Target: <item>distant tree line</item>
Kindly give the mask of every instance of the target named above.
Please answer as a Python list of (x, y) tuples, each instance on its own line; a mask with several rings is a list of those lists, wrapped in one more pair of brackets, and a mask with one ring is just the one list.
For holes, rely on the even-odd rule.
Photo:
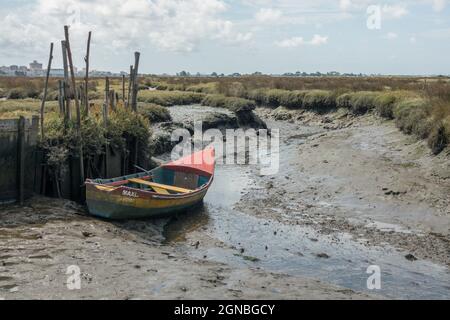
[(261, 72), (256, 72), (249, 74), (234, 73), (228, 74), (213, 72), (210, 74), (202, 74), (198, 72), (194, 74), (186, 71), (183, 71), (176, 73), (176, 76), (181, 77), (214, 77), (218, 78), (223, 77), (230, 77), (253, 76), (272, 76), (295, 77), (359, 77), (378, 76), (382, 76), (373, 74), (369, 75), (361, 73), (342, 73), (335, 71), (325, 73), (319, 72), (314, 72), (310, 73), (298, 71), (294, 73), (295, 72), (288, 72), (281, 74), (265, 74)]

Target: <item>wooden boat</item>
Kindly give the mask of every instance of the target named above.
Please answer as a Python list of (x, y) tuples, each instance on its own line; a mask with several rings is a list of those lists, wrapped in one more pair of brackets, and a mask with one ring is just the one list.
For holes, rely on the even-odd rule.
[(112, 179), (86, 180), (86, 200), (90, 214), (107, 219), (134, 219), (158, 217), (168, 215), (185, 210), (202, 202), (213, 181), (215, 165), (214, 158), (214, 148), (209, 148), (176, 161), (165, 164), (153, 170)]

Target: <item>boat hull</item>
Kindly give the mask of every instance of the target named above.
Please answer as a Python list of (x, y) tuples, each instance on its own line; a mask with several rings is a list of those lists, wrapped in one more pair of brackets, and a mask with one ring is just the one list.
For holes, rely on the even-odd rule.
[[(165, 216), (189, 209), (202, 202), (208, 191), (213, 181), (215, 164), (214, 157), (214, 148), (208, 148), (202, 151), (164, 165), (150, 171), (111, 179), (86, 180), (86, 201), (90, 214), (98, 217), (117, 220), (153, 218)], [(197, 162), (198, 158), (203, 161)]]
[[(136, 195), (131, 197), (124, 195), (124, 189), (118, 194), (111, 194), (95, 190), (87, 190), (87, 199), (86, 199), (90, 214), (101, 218), (117, 220), (132, 219), (141, 219), (162, 217), (174, 214), (175, 213), (184, 211), (201, 203), (206, 195), (207, 189), (189, 196), (174, 198), (167, 198), (151, 195), (152, 196), (145, 195), (141, 196), (140, 192), (132, 191)], [(95, 186), (88, 187), (88, 189), (95, 189)]]

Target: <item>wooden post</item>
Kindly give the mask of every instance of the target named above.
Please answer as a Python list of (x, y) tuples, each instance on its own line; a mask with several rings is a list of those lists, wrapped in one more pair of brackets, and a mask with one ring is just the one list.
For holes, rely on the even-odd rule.
[(132, 104), (132, 110), (135, 112), (137, 112), (137, 98), (139, 87), (138, 78), (140, 54), (139, 52), (135, 52), (135, 60), (133, 80), (133, 85)]
[(133, 82), (134, 70), (133, 66), (130, 66), (130, 72), (129, 81), (128, 94), (126, 106), (127, 108), (130, 107), (131, 107), (131, 93), (133, 86)]
[[(139, 52), (135, 52), (135, 65), (133, 69), (133, 80), (132, 101), (132, 110), (137, 113), (137, 99), (139, 88), (138, 76), (139, 70), (139, 66), (140, 54)], [(133, 166), (137, 165), (138, 163), (138, 151), (139, 145), (138, 140), (139, 139), (135, 138), (134, 145)], [(134, 168), (134, 172), (138, 172), (135, 166)]]
[(64, 90), (63, 85), (64, 87), (64, 82), (63, 80), (59, 80), (58, 83), (58, 100), (60, 112), (60, 115), (65, 116), (65, 109), (64, 102), (65, 104)]
[(110, 97), (109, 98), (111, 110), (115, 111), (116, 109), (116, 95), (115, 90), (110, 90), (109, 95)]
[(85, 84), (84, 99), (86, 111), (86, 116), (89, 116), (89, 101), (88, 92), (89, 72), (89, 64), (90, 52), (90, 48), (91, 38), (92, 32), (90, 31), (88, 35), (87, 50), (87, 51), (85, 59), (86, 65)]
[(69, 28), (70, 27), (66, 26), (64, 27), (65, 31), (65, 41), (67, 53), (67, 56), (70, 69), (71, 85), (72, 92), (74, 95), (75, 104), (77, 116), (77, 123), (79, 129), (81, 125), (81, 120), (80, 105), (77, 94), (76, 83), (75, 74), (73, 64), (72, 54), (70, 45), (69, 34)]
[(53, 59), (53, 49), (54, 45), (55, 44), (51, 43), (50, 48), (50, 52), (48, 65), (44, 90), (41, 106), (40, 114), (41, 116), (41, 138), (43, 141), (44, 137), (44, 121), (45, 103), (47, 98), (48, 86), (49, 79), (52, 61)]
[(70, 96), (69, 83), (69, 76), (68, 65), (67, 56), (66, 41), (62, 40), (64, 41), (61, 41), (62, 51), (63, 62), (64, 74), (64, 94), (66, 101), (65, 109), (66, 113), (66, 117), (65, 120), (70, 120), (71, 118)]
[(124, 107), (125, 105), (125, 80), (126, 82), (125, 78), (125, 75), (122, 75), (122, 99)]
[(105, 128), (107, 126), (108, 114), (109, 100), (110, 96), (109, 89), (110, 86), (108, 77), (106, 77), (105, 84), (105, 99), (103, 109), (103, 119)]
[[(110, 97), (110, 84), (109, 79), (110, 78), (106, 77), (105, 84), (105, 101), (103, 107), (103, 120), (105, 129), (107, 128), (108, 120), (108, 110), (110, 102), (109, 103)], [(108, 147), (107, 140), (105, 140), (105, 145), (104, 166), (104, 178), (107, 178), (109, 174), (108, 173), (108, 160), (109, 152)]]
[(84, 108), (85, 108), (85, 107), (84, 103), (85, 105), (84, 92), (84, 85), (82, 84), (80, 84), (78, 88), (78, 95), (80, 102), (81, 107)]
[(78, 98), (76, 94), (76, 84), (75, 75), (71, 50), (69, 36), (69, 26), (64, 26), (65, 33), (65, 37), (67, 53), (68, 60), (70, 68), (71, 78), (74, 95), (75, 103), (77, 118), (77, 133), (80, 140), (79, 150), (80, 158), (80, 175), (81, 185), (83, 185), (85, 181), (84, 180), (84, 168), (83, 149), (81, 135), (81, 119), (80, 106)]
[(18, 202), (23, 206), (25, 195), (25, 151), (25, 117), (21, 116), (18, 122), (18, 154), (17, 169), (18, 177), (17, 175), (18, 189)]

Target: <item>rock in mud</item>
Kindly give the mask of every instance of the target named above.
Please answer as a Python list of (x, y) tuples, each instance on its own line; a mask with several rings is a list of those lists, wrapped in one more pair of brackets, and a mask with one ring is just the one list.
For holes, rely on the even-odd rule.
[(203, 119), (203, 130), (214, 129), (224, 130), (229, 129), (235, 129), (239, 128), (238, 121), (237, 117), (233, 115), (233, 116), (223, 113), (216, 112), (209, 114)]
[(271, 112), (271, 115), (275, 120), (280, 121), (287, 121), (292, 119), (293, 118), (293, 114), (289, 110), (284, 107), (279, 107)]
[(414, 256), (415, 255), (410, 254), (408, 254), (404, 257), (409, 261), (416, 261), (419, 259)]
[(241, 112), (236, 112), (239, 127), (243, 129), (249, 129), (251, 128), (256, 130), (261, 129), (267, 129), (267, 124), (258, 116), (253, 112), (251, 111), (239, 111)]

